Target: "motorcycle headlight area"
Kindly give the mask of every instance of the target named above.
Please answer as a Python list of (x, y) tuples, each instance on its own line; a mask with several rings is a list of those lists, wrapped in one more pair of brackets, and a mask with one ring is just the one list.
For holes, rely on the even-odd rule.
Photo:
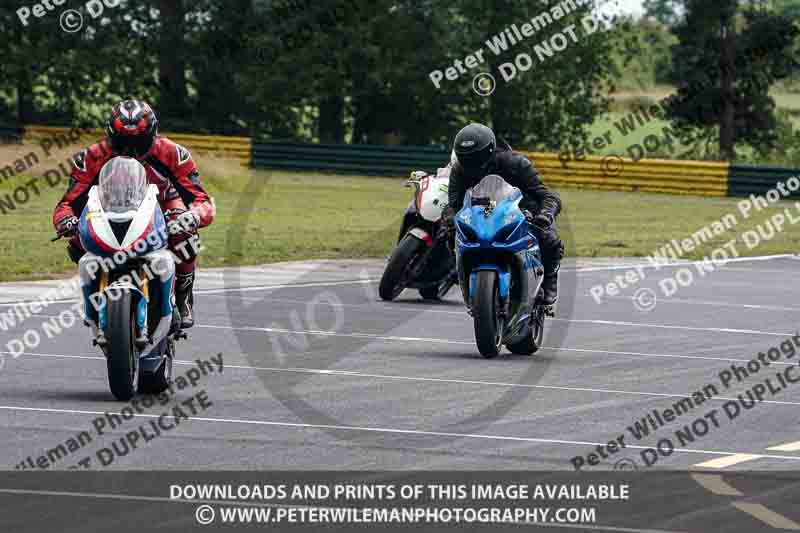
[(503, 221), (503, 227), (498, 232), (496, 236), (496, 241), (505, 242), (509, 240), (520, 226), (521, 218), (517, 213), (508, 213)]
[(463, 241), (473, 242), (479, 240), (476, 231), (471, 227), (465, 223), (457, 219), (456, 226), (461, 236)]

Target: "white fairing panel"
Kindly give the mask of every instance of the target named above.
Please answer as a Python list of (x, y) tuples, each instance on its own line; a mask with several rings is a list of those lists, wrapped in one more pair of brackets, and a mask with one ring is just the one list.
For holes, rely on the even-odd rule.
[(426, 178), (428, 181), (426, 189), (420, 191), (418, 205), (420, 215), (426, 220), (434, 222), (440, 219), (444, 208), (448, 202), (449, 172), (446, 176), (438, 172), (436, 177), (430, 176)]
[(122, 249), (130, 248), (137, 239), (141, 238), (153, 220), (153, 215), (155, 210), (160, 208), (158, 201), (158, 189), (156, 185), (149, 185), (145, 197), (136, 213), (125, 237), (121, 245)]
[[(135, 241), (142, 236), (152, 221), (154, 210), (160, 208), (158, 204), (158, 188), (154, 185), (149, 185), (145, 197), (138, 209), (134, 212), (118, 213), (105, 212), (100, 201), (98, 187), (94, 186), (90, 189), (87, 202), (87, 220), (96, 238), (113, 250), (123, 250), (132, 246)], [(118, 242), (109, 222), (122, 222), (131, 220), (131, 224), (122, 243)]]

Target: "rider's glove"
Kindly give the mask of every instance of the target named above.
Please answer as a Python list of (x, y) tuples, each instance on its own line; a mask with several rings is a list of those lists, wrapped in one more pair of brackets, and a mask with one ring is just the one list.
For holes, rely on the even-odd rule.
[(61, 237), (70, 237), (78, 233), (79, 220), (77, 216), (69, 216), (62, 219), (56, 224), (56, 228), (57, 234)]
[(454, 221), (456, 212), (452, 207), (448, 206), (443, 209), (441, 221), (441, 227), (439, 232), (439, 236), (443, 238), (450, 238), (455, 232), (455, 221)]
[(170, 235), (174, 235), (182, 233), (195, 233), (199, 226), (199, 218), (193, 211), (189, 210), (178, 215), (175, 219), (170, 221), (168, 225)]
[(554, 220), (551, 214), (544, 213), (540, 213), (532, 217), (532, 219), (528, 219), (531, 224), (542, 230), (548, 230), (553, 224)]

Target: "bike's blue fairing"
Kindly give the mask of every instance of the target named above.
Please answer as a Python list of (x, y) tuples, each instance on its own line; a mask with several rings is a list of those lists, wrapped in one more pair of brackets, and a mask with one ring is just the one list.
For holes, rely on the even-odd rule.
[[(512, 315), (507, 322), (507, 335), (512, 339), (527, 334), (527, 321), (533, 310), (536, 292), (541, 282), (543, 267), (538, 242), (518, 205), (523, 196), (519, 189), (508, 187), (511, 191), (504, 197), (489, 201), (484, 198), (481, 203), (473, 202), (473, 190), (465, 194), (464, 206), (455, 217), (456, 233), (457, 263), (465, 301), (469, 306), (474, 296), (478, 272), (490, 270), (497, 273), (499, 298), (508, 304)], [(511, 285), (520, 288), (512, 295)]]
[[(525, 271), (542, 267), (539, 245), (519, 207), (519, 202), (522, 198), (522, 191), (516, 190), (514, 195), (497, 204), (493, 209), (489, 210), (483, 205), (473, 205), (471, 193), (467, 191), (463, 209), (456, 215), (457, 239), (457, 253), (460, 257), (473, 252), (504, 252), (521, 256)], [(481, 263), (473, 267), (470, 277), (470, 296), (472, 296), (473, 281), (479, 270), (494, 270), (499, 273), (501, 297), (506, 298), (509, 290), (510, 272), (507, 264), (502, 263)]]

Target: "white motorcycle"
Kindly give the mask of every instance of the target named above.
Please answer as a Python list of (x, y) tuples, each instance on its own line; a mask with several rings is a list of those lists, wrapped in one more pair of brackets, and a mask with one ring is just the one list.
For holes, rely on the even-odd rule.
[(100, 173), (98, 184), (90, 189), (87, 204), (80, 217), (79, 228), (80, 241), (86, 252), (78, 263), (87, 324), (93, 332), (95, 345), (100, 347), (107, 359), (108, 379), (112, 394), (120, 401), (129, 401), (136, 393), (157, 394), (166, 390), (171, 381), (176, 340), (187, 337), (180, 329), (180, 320), (174, 304), (175, 262), (169, 249), (166, 222), (158, 202), (158, 188), (148, 184), (145, 169), (135, 159), (118, 157), (106, 163)]
[(379, 285), (379, 295), (383, 300), (390, 301), (396, 298), (405, 288), (417, 288), (423, 298), (435, 300), (442, 299), (457, 281), (455, 261), (447, 242), (439, 236), (441, 225), (442, 213), (448, 202), (448, 191), (450, 168), (439, 168), (434, 176), (422, 171), (413, 171), (405, 186), (415, 188), (415, 193), (403, 219), (398, 243), (389, 260)]

